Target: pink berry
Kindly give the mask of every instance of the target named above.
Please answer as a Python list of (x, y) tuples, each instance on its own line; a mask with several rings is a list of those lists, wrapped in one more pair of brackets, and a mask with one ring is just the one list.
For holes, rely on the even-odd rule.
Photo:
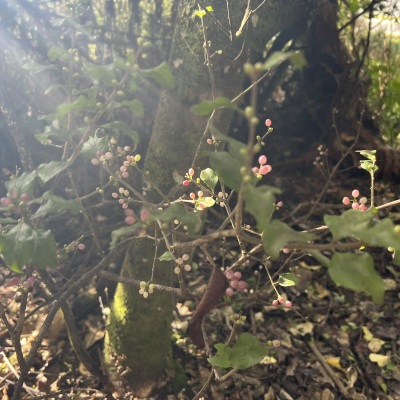
[(135, 214), (133, 210), (128, 208), (129, 209), (125, 209), (124, 212), (125, 216), (135, 216)]
[(278, 300), (273, 300), (272, 305), (275, 307), (277, 307), (279, 303), (278, 304)]
[(285, 304), (287, 308), (288, 306), (288, 308), (292, 307), (292, 302), (290, 301), (286, 301)]
[(278, 298), (279, 303), (283, 303), (285, 301), (283, 297), (279, 297), (281, 298)]
[(362, 204), (366, 204), (367, 202), (367, 198), (365, 197), (363, 197), (359, 199), (359, 203)]
[(96, 166), (100, 164), (100, 161), (97, 159), (91, 159), (91, 163), (92, 165), (96, 165)]
[(189, 185), (190, 183), (190, 181), (188, 180), (184, 180), (183, 182), (183, 186), (185, 186), (185, 187)]
[(237, 271), (238, 272), (234, 272), (233, 277), (233, 278), (238, 280), (241, 279), (242, 275), (241, 272)]
[(202, 198), (204, 195), (205, 194), (201, 191), (197, 191), (199, 192), (197, 193), (199, 198)]
[(105, 154), (105, 158), (106, 160), (110, 160), (112, 157), (112, 153), (110, 152), (106, 152)]
[(359, 204), (356, 202), (355, 201), (352, 205), (352, 207), (354, 210), (358, 210), (359, 208)]
[(365, 204), (361, 204), (359, 207), (359, 210), (364, 211), (368, 210), (368, 209)]
[(192, 176), (196, 173), (195, 172), (193, 168), (190, 168), (188, 172), (189, 175)]
[(122, 208), (125, 209), (127, 209), (129, 207), (128, 203), (124, 203), (123, 205), (122, 203)]
[(144, 222), (149, 219), (151, 215), (150, 210), (149, 210), (146, 208), (145, 208), (140, 211), (140, 218), (142, 222)]
[(259, 164), (262, 165), (263, 165), (267, 163), (267, 157), (265, 155), (261, 155), (258, 160)]
[(255, 175), (257, 175), (259, 172), (259, 168), (257, 167), (253, 167), (252, 170)]
[(233, 279), (232, 281), (231, 279), (230, 285), (231, 287), (236, 289), (238, 286), (238, 280)]
[(213, 144), (213, 140), (209, 138), (208, 140), (207, 138), (207, 142), (210, 146), (211, 145)]
[(130, 225), (134, 224), (136, 220), (136, 218), (134, 216), (130, 215), (126, 217), (125, 220), (125, 224)]
[(270, 119), (266, 119), (265, 124), (268, 128), (269, 127), (272, 125), (272, 121)]
[(260, 168), (259, 172), (261, 175), (265, 175), (269, 173), (270, 171), (271, 173), (272, 167), (269, 165), (264, 165)]
[(30, 201), (31, 199), (32, 201), (32, 196), (27, 193), (23, 193), (22, 195), (21, 193), (20, 200), (24, 203), (26, 203)]
[(287, 254), (291, 251), (287, 248), (283, 248), (282, 251), (284, 254)]
[(359, 191), (356, 189), (355, 188), (352, 192), (352, 196), (355, 198), (357, 198), (359, 195)]
[(119, 197), (118, 193), (114, 192), (110, 195), (114, 198), (118, 198)]
[(129, 177), (129, 173), (128, 172), (124, 172), (120, 175), (124, 178), (128, 178)]
[(191, 195), (189, 195), (192, 200), (194, 200), (196, 198), (196, 194), (193, 192), (191, 193), (189, 194)]
[(342, 203), (345, 205), (349, 205), (350, 204), (350, 200), (349, 197), (345, 197), (342, 199)]
[(226, 295), (230, 297), (234, 294), (234, 290), (231, 288), (227, 288), (225, 294), (226, 292)]
[(279, 201), (277, 204), (278, 207), (282, 207), (283, 205), (283, 201)]
[(234, 272), (232, 270), (228, 270), (225, 275), (226, 275), (227, 280), (228, 279), (232, 279), (234, 275)]
[(237, 290), (240, 292), (244, 291), (244, 289), (246, 289), (248, 285), (246, 284), (248, 283), (242, 280), (239, 280), (237, 286)]
[(86, 248), (85, 244), (81, 243), (78, 245), (78, 249), (82, 251)]
[(120, 171), (122, 172), (126, 172), (127, 170), (127, 166), (123, 165), (120, 167)]
[(5, 207), (7, 207), (12, 204), (12, 199), (8, 197), (4, 197), (0, 199), (0, 204)]
[(15, 291), (9, 291), (5, 293), (5, 297), (8, 299), (10, 299), (14, 298), (14, 297), (16, 293)]

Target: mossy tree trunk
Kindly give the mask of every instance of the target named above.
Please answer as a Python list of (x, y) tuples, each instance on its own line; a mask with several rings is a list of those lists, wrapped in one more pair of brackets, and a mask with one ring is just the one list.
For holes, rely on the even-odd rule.
[[(208, 14), (201, 19), (193, 14), (199, 9), (195, 0), (179, 2), (169, 62), (174, 73), (175, 89), (162, 93), (145, 161), (145, 170), (149, 172), (151, 179), (164, 193), (168, 193), (176, 184), (173, 177), (175, 171), (183, 176), (191, 165), (207, 122), (206, 118), (195, 117), (189, 110), (191, 106), (205, 99), (221, 96), (233, 98), (241, 92), (244, 79), (241, 67), (244, 61), (252, 60), (256, 48), (261, 54), (266, 43), (278, 32), (294, 23), (309, 11), (303, 5), (310, 2), (289, 0), (283, 9), (278, 1), (269, 2), (257, 11), (259, 20), (256, 30), (250, 22), (246, 26), (247, 32), (235, 37), (245, 14), (247, 1), (232, 1), (229, 20), (227, 15), (226, 2), (213, 1), (213, 17), (221, 23), (214, 23)], [(131, 369), (127, 376), (137, 394), (148, 395), (165, 370), (171, 357), (171, 320), (174, 300), (167, 294), (155, 293), (145, 300), (135, 289), (118, 284), (111, 313), (106, 351), (113, 351), (117, 354), (126, 356), (125, 364)], [(150, 279), (154, 256), (154, 242), (144, 239), (134, 243), (128, 251), (121, 272), (123, 276), (146, 281)], [(155, 282), (171, 285), (174, 281), (171, 264), (155, 262)], [(231, 117), (230, 112), (219, 112), (214, 121), (220, 130), (227, 132)], [(208, 44), (208, 55), (214, 54), (206, 66), (204, 43)], [(155, 193), (149, 193), (153, 201), (160, 200)], [(231, 33), (231, 39), (221, 28), (221, 24)]]

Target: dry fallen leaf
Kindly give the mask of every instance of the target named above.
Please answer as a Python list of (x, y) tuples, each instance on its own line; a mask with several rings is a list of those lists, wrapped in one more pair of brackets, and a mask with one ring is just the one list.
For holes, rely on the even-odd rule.
[(377, 363), (379, 367), (383, 368), (384, 367), (388, 364), (390, 360), (390, 357), (391, 356), (372, 353), (369, 356), (370, 361)]

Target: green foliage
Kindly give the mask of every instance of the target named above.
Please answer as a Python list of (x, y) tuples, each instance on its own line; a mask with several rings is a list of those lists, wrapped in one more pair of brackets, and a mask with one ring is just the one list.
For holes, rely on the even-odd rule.
[(215, 186), (217, 185), (218, 181), (218, 177), (214, 171), (210, 168), (206, 168), (200, 172), (200, 178), (204, 183), (211, 191), (212, 192), (214, 192)]
[(372, 296), (374, 302), (380, 304), (383, 302), (384, 288), (382, 277), (375, 271), (374, 264), (372, 257), (366, 253), (361, 254), (349, 253), (335, 253), (332, 257), (328, 271), (331, 278), (336, 284), (356, 291), (364, 292)]
[(167, 251), (163, 253), (159, 258), (160, 261), (174, 261), (174, 259), (175, 259), (173, 255), (170, 251)]
[(240, 370), (249, 368), (258, 363), (268, 354), (269, 350), (267, 346), (259, 342), (259, 340), (254, 336), (248, 333), (241, 333), (233, 347), (229, 347), (222, 343), (216, 344), (217, 354), (213, 357), (207, 359), (214, 366), (222, 368), (232, 368)]
[(59, 196), (53, 194), (51, 191), (46, 192), (39, 198), (32, 200), (29, 204), (39, 203), (43, 203), (35, 212), (31, 218), (35, 219), (50, 215), (59, 213), (64, 211), (68, 211), (75, 215), (80, 213), (81, 209), (81, 206), (78, 200), (67, 200)]
[(115, 247), (118, 242), (125, 237), (134, 235), (139, 228), (143, 226), (143, 222), (138, 221), (133, 224), (128, 226), (124, 226), (120, 228), (113, 230), (111, 234), (111, 238), (110, 247), (111, 249)]
[(268, 224), (263, 232), (263, 245), (265, 249), (270, 256), (273, 261), (278, 258), (281, 251), (285, 246), (291, 243), (306, 243), (311, 240), (316, 236), (309, 233), (303, 233), (295, 231), (286, 224), (278, 220), (274, 220)]
[(56, 242), (50, 230), (36, 229), (33, 228), (23, 221), (21, 221), (7, 232), (0, 234), (0, 252), (8, 266), (15, 272), (21, 273), (24, 265), (31, 265), (35, 268), (40, 269), (57, 266), (56, 247)]
[(278, 280), (277, 283), (279, 285), (283, 287), (295, 286), (298, 282), (298, 279), (295, 274), (291, 273), (285, 273), (280, 275)]
[(222, 108), (227, 108), (231, 109), (238, 110), (238, 107), (229, 99), (225, 97), (219, 97), (213, 100), (205, 100), (200, 103), (193, 106), (190, 109), (193, 114), (200, 116), (209, 116), (215, 109)]
[(257, 223), (257, 227), (260, 232), (264, 231), (269, 223), (275, 210), (275, 198), (274, 194), (280, 193), (279, 189), (264, 185), (264, 186), (255, 187), (249, 184), (245, 188), (245, 209), (248, 213), (254, 217)]
[(185, 207), (181, 204), (176, 203), (169, 206), (163, 210), (156, 210), (152, 211), (151, 218), (154, 220), (159, 220), (164, 223), (169, 223), (175, 220), (179, 221), (186, 225), (189, 233), (194, 233), (198, 232), (201, 228), (202, 224), (199, 214), (193, 212)]
[(174, 89), (174, 82), (172, 72), (167, 62), (162, 62), (159, 66), (149, 69), (140, 71), (140, 75), (144, 78), (150, 78), (157, 82), (158, 84), (167, 89)]

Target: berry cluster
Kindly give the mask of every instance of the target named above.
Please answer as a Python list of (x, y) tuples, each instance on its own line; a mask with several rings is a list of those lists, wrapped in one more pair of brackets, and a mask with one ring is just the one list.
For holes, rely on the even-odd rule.
[(253, 167), (252, 170), (255, 175), (258, 179), (261, 179), (263, 175), (267, 175), (272, 170), (272, 166), (267, 164), (267, 158), (265, 155), (261, 155), (258, 160), (259, 163), (259, 167)]
[(235, 290), (239, 292), (243, 292), (246, 291), (247, 287), (247, 282), (241, 280), (242, 276), (241, 272), (237, 271), (235, 272), (231, 270), (228, 270), (225, 274), (226, 278), (231, 281), (230, 282), (230, 286), (226, 290), (226, 295), (230, 297), (231, 296), (233, 295)]
[(285, 303), (285, 306), (289, 308), (292, 307), (292, 302), (288, 300), (284, 301), (286, 300), (282, 297), (278, 297), (280, 298), (273, 300), (272, 304), (275, 308), (276, 307), (280, 304)]
[(179, 258), (175, 259), (176, 266), (174, 269), (174, 273), (178, 276), (181, 272), (182, 267), (186, 272), (190, 272), (192, 268), (192, 266), (191, 265), (187, 263), (185, 264), (189, 259), (190, 258), (189, 254), (183, 254), (182, 257), (177, 257)]
[(359, 190), (355, 189), (352, 192), (353, 199), (352, 200), (348, 197), (344, 197), (341, 202), (346, 205), (350, 205), (351, 203), (352, 208), (356, 210), (365, 211), (368, 209), (366, 205), (367, 201), (367, 197), (362, 197), (358, 199), (357, 199), (360, 195)]
[(152, 294), (154, 291), (155, 286), (154, 284), (143, 281), (141, 281), (139, 285), (140, 287), (139, 294), (141, 294), (145, 299), (148, 298), (149, 294)]

